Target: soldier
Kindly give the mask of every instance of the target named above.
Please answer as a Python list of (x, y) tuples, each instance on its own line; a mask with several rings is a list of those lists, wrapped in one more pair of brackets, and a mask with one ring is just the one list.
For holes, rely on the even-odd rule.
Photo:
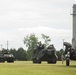
[(42, 45), (41, 40), (38, 44), (38, 49), (42, 49)]
[(64, 62), (64, 55), (63, 54), (61, 55), (62, 65)]
[(50, 45), (46, 48), (49, 49), (53, 49), (53, 45)]
[(45, 46), (43, 45), (45, 44), (42, 44), (42, 48), (43, 50)]
[(70, 62), (70, 52), (68, 51), (65, 57), (66, 57), (66, 65), (69, 66)]

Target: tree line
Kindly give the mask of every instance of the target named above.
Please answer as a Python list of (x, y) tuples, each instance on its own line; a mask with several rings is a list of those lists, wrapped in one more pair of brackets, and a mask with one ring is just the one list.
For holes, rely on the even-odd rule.
[[(24, 60), (22, 61), (27, 60), (32, 60), (32, 56), (35, 48), (36, 48), (36, 46), (39, 41), (38, 36), (37, 38), (35, 34), (29, 34), (31, 35), (27, 35), (26, 38), (25, 36), (23, 42), (27, 48), (27, 50), (26, 50), (21, 47), (16, 50), (15, 47), (13, 50), (12, 47), (9, 51), (9, 53), (13, 54), (15, 56), (15, 60), (22, 60), (20, 61)], [(46, 35), (42, 34), (41, 33), (41, 37), (43, 41), (43, 43), (46, 45), (44, 46), (49, 46), (51, 41), (50, 37)], [(56, 52), (58, 57), (58, 60), (61, 60), (61, 54), (64, 52), (62, 48), (61, 50), (57, 50)], [(4, 48), (3, 50), (5, 50)], [(0, 52), (1, 54), (1, 50)], [(41, 42), (42, 42), (42, 41), (41, 40)]]

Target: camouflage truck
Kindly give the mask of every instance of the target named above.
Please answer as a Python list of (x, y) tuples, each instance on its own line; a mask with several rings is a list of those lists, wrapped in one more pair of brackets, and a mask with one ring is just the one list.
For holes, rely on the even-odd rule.
[(56, 50), (55, 49), (54, 45), (51, 45), (46, 48), (45, 49), (44, 45), (40, 46), (38, 46), (34, 51), (32, 59), (33, 63), (41, 63), (43, 61), (47, 61), (49, 63), (56, 64), (57, 60)]
[(8, 50), (2, 50), (0, 54), (0, 62), (6, 62), (4, 61), (10, 62), (14, 62), (14, 58), (15, 58), (12, 53), (11, 55)]

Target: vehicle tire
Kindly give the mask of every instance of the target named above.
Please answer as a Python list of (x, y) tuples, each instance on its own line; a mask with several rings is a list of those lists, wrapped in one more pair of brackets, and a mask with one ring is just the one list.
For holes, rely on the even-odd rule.
[(41, 60), (37, 60), (36, 58), (33, 58), (33, 63), (36, 63), (41, 64)]
[(14, 61), (6, 61), (9, 63), (14, 63)]
[(6, 61), (9, 63), (13, 63), (15, 61), (13, 60), (15, 59), (11, 58)]
[(37, 63), (37, 62), (36, 58), (33, 58), (33, 63)]
[(47, 61), (49, 65), (50, 64), (53, 63), (51, 61)]
[(3, 62), (4, 64), (5, 60), (4, 59), (0, 59), (0, 62)]
[(66, 66), (69, 66), (70, 64), (70, 59), (68, 57), (66, 60)]
[(49, 58), (47, 62), (48, 62), (48, 64), (52, 63), (50, 64), (56, 64), (57, 60), (56, 57), (51, 57), (53, 58)]
[(57, 60), (56, 57), (53, 57), (52, 59), (52, 63), (55, 64), (56, 64)]
[(37, 60), (37, 63), (40, 64), (41, 64), (41, 60)]

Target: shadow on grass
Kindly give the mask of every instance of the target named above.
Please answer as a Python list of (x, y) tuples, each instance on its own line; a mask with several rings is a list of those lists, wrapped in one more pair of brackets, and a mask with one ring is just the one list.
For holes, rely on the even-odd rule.
[[(68, 66), (64, 65), (55, 65), (56, 67), (64, 67), (69, 68), (67, 67), (72, 68), (76, 68), (76, 65), (72, 65)], [(53, 66), (54, 66), (54, 65), (53, 65)]]
[(71, 65), (68, 67), (76, 68), (76, 65)]

